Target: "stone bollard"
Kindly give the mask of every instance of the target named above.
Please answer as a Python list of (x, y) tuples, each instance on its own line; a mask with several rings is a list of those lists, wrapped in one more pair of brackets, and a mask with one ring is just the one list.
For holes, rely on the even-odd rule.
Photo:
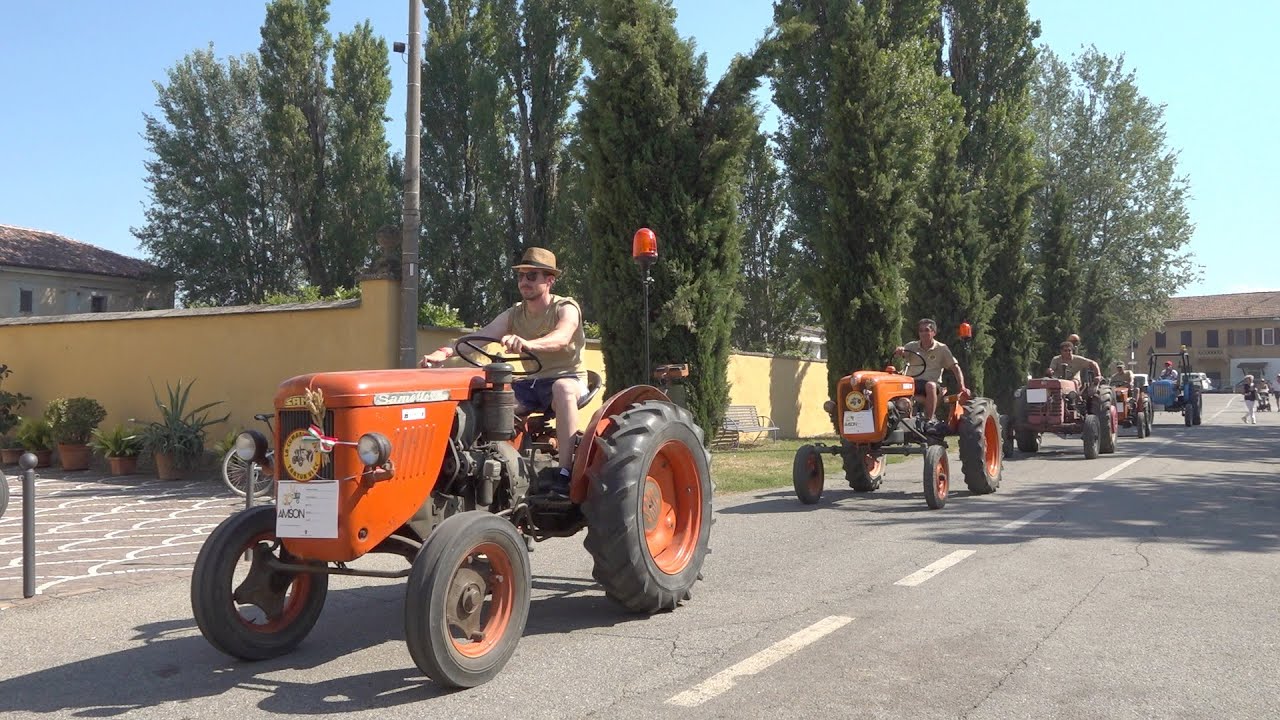
[(35, 550), (35, 476), (34, 469), (38, 462), (37, 456), (29, 451), (20, 456), (19, 465), (23, 472), (22, 478), (23, 498), (23, 593), (25, 599), (35, 596), (35, 570), (34, 566)]

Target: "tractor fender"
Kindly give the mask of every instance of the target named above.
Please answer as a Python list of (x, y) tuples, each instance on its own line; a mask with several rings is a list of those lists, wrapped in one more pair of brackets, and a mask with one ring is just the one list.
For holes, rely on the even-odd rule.
[(570, 501), (578, 505), (585, 501), (587, 494), (587, 469), (600, 458), (600, 452), (595, 439), (612, 431), (615, 424), (613, 418), (634, 404), (652, 400), (670, 402), (670, 398), (655, 386), (640, 384), (625, 389), (606, 399), (592, 417), (579, 441), (571, 472), (570, 491)]

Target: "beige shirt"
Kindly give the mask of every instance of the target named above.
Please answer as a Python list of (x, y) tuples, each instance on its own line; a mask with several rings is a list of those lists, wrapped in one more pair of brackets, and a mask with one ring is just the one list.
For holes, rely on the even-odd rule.
[(910, 352), (906, 352), (907, 367), (904, 373), (909, 376), (915, 376), (917, 380), (940, 383), (943, 370), (955, 367), (957, 363), (950, 349), (944, 344), (935, 340), (932, 346), (928, 350), (922, 349), (919, 340), (914, 340), (904, 344), (904, 350), (917, 352), (925, 358), (925, 366), (922, 374), (917, 375), (920, 371), (920, 357)]
[(586, 376), (582, 361), (582, 351), (585, 345), (585, 338), (580, 306), (573, 298), (551, 295), (548, 307), (541, 313), (531, 312), (525, 302), (518, 303), (506, 311), (509, 333), (517, 335), (527, 340), (534, 340), (550, 334), (556, 327), (560, 308), (570, 305), (578, 310), (579, 322), (569, 345), (563, 350), (554, 352), (538, 351), (534, 353), (542, 363), (542, 369), (529, 377), (544, 378), (576, 376), (585, 382)]
[[(1072, 380), (1078, 382), (1080, 381), (1080, 375), (1081, 371), (1092, 368), (1092, 360), (1079, 355), (1074, 355), (1069, 363), (1063, 360), (1060, 354), (1054, 357), (1051, 362), (1050, 366), (1057, 374), (1058, 379)], [(1061, 369), (1064, 364), (1068, 366), (1065, 372)]]
[(1119, 371), (1112, 375), (1110, 381), (1112, 385), (1133, 385), (1133, 375), (1132, 371), (1124, 370), (1126, 371)]

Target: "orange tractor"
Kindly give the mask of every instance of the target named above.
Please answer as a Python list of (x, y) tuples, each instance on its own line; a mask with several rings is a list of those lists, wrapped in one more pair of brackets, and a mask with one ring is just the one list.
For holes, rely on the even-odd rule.
[(1135, 428), (1137, 437), (1144, 438), (1151, 434), (1154, 412), (1150, 397), (1147, 393), (1144, 384), (1136, 382), (1132, 385), (1126, 384), (1117, 384), (1112, 386), (1115, 408), (1117, 415), (1117, 428)]
[[(996, 492), (1002, 477), (1001, 421), (993, 400), (961, 393), (944, 397), (950, 408), (944, 425), (929, 427), (921, 402), (914, 392), (914, 376), (906, 375), (891, 365), (883, 371), (859, 370), (839, 380), (834, 401), (828, 401), (826, 406), (841, 437), (839, 445), (807, 444), (798, 449), (793, 462), (793, 485), (800, 502), (813, 505), (820, 499), (825, 481), (823, 454), (840, 455), (847, 481), (855, 491), (867, 492), (879, 489), (885, 472), (886, 455), (924, 455), (923, 488), (927, 505), (933, 509), (943, 508), (948, 498), (951, 478), (947, 438), (957, 436), (963, 480), (974, 495)], [(925, 359), (918, 355), (922, 373)]]
[[(607, 398), (572, 448), (557, 448), (552, 413), (517, 415), (512, 380), (542, 367), (535, 354), (493, 355), (483, 348), (495, 339), (472, 337), (457, 342), (457, 353), (474, 368), (323, 372), (294, 377), (281, 384), (275, 397), (274, 463), (277, 503), (246, 509), (224, 520), (206, 540), (195, 563), (190, 589), (194, 616), (202, 634), (216, 649), (242, 659), (265, 659), (288, 653), (304, 639), (321, 615), (331, 575), (407, 578), (404, 628), (408, 651), (419, 668), (440, 686), (471, 687), (487, 681), (503, 668), (523, 632), (530, 607), (532, 542), (587, 531), (583, 544), (594, 560), (593, 575), (609, 598), (631, 612), (646, 613), (672, 609), (690, 596), (706, 555), (711, 524), (712, 486), (702, 430), (658, 388), (641, 384)], [(266, 462), (268, 438), (253, 430), (239, 435), (236, 447), (245, 462)], [(543, 492), (558, 471), (558, 453), (574, 453), (569, 498)], [(348, 565), (371, 553), (399, 554), (410, 566), (398, 571)], [(600, 390), (600, 377), (593, 372), (581, 408)]]

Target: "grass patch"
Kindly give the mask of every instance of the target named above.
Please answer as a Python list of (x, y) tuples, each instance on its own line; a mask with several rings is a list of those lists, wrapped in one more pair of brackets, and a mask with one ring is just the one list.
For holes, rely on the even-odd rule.
[[(792, 486), (792, 466), (796, 450), (803, 445), (821, 443), (834, 446), (840, 441), (833, 436), (819, 438), (766, 441), (732, 450), (724, 449), (712, 449), (711, 470), (717, 493), (731, 493)], [(823, 455), (826, 477), (842, 473), (841, 461), (838, 455)], [(886, 458), (889, 465), (901, 462), (906, 458), (898, 455), (891, 455)]]

